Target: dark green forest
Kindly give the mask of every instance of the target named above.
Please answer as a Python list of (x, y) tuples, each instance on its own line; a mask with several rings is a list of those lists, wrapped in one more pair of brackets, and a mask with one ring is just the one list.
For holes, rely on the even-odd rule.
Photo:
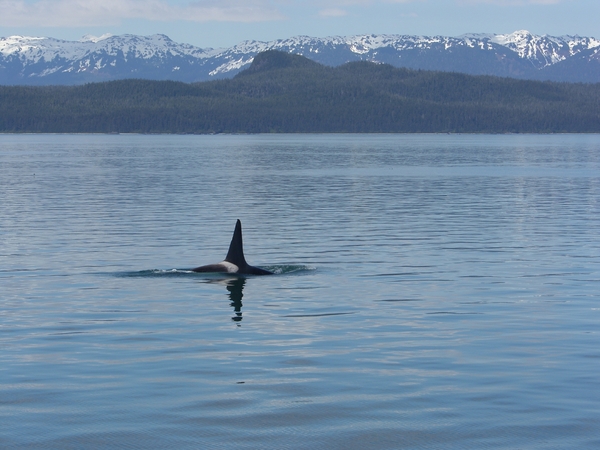
[(577, 84), (531, 81), (443, 72), (419, 71), (366, 62), (353, 62), (334, 68), (321, 65), (300, 56), (269, 50), (256, 56), (252, 65), (232, 79), (189, 84), (169, 81), (125, 80), (74, 86), (29, 87), (25, 86), (0, 86), (0, 132), (70, 132), (211, 133), (322, 132), (441, 132), (523, 133), (600, 132), (600, 84)]

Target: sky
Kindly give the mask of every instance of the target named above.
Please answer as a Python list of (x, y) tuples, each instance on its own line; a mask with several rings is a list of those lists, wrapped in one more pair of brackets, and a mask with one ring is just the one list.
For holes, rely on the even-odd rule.
[(46, 36), (69, 40), (78, 40), (85, 35), (94, 36), (128, 34), (148, 35), (160, 33), (168, 36), (175, 41), (205, 48), (229, 47), (245, 40), (266, 41), (304, 35), (315, 37), (344, 36), (363, 34), (393, 34), (457, 36), (467, 33), (509, 33), (519, 30), (527, 30), (535, 34), (588, 36), (600, 38), (600, 0), (191, 0), (0, 0), (0, 38), (13, 35), (34, 36)]

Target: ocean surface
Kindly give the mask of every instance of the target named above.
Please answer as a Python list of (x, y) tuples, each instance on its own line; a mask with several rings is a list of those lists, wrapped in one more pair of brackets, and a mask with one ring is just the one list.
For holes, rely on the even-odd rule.
[[(0, 135), (0, 449), (600, 449), (600, 135), (228, 135), (206, 136), (90, 135)], [(242, 221), (248, 263), (275, 271), (276, 275), (240, 277), (189, 272), (189, 268), (224, 260), (237, 218)]]

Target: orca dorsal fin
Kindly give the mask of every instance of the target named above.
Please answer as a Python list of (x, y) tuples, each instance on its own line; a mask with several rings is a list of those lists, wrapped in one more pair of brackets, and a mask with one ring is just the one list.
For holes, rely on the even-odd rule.
[(232, 263), (241, 268), (247, 266), (243, 251), (242, 231), (241, 222), (238, 218), (236, 224), (235, 229), (225, 261)]

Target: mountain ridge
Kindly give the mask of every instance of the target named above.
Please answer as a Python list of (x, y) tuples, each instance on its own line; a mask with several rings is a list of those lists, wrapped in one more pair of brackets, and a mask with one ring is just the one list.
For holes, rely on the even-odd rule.
[(347, 62), (363, 60), (416, 69), (458, 72), (476, 75), (506, 76), (515, 78), (571, 82), (600, 82), (600, 40), (592, 37), (535, 35), (523, 30), (507, 34), (472, 33), (454, 37), (443, 36), (381, 35), (334, 36), (323, 38), (299, 36), (271, 41), (244, 41), (230, 48), (203, 48), (175, 42), (165, 35), (138, 36), (129, 34), (116, 36), (84, 36), (80, 41), (69, 41), (50, 38), (15, 36), (0, 39), (0, 84), (11, 85), (17, 84), (36, 85), (62, 84), (66, 85), (129, 78), (136, 78), (193, 82), (231, 77), (250, 65), (256, 55), (267, 50), (278, 50), (303, 56), (327, 66), (338, 66)]
[(0, 132), (13, 133), (271, 133), (357, 133), (372, 132), (395, 133), (426, 132), (503, 133), (533, 133), (600, 132), (600, 84), (560, 83), (407, 69), (364, 61), (353, 61), (337, 67), (324, 66), (299, 55), (271, 50), (257, 55), (250, 67), (233, 78), (196, 83), (130, 79), (71, 86), (0, 86)]

